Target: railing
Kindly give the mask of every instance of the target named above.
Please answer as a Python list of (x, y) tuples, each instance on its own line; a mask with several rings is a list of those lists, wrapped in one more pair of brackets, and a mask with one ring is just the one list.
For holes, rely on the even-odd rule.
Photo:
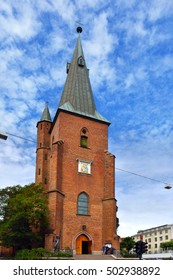
[(157, 249), (159, 250), (154, 250), (156, 251), (149, 253), (148, 251), (147, 255), (154, 254), (158, 254), (169, 253), (173, 253), (173, 249), (167, 249), (165, 250), (161, 249)]
[(165, 251), (159, 252), (161, 253), (157, 253), (143, 254), (142, 257), (144, 259), (171, 259), (172, 261), (173, 257), (173, 250), (167, 250), (167, 252)]

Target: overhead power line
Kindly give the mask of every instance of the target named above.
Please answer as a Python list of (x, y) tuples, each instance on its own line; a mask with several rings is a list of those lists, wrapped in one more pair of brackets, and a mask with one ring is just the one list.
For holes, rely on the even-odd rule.
[[(166, 189), (168, 189), (172, 188), (172, 186), (173, 184), (168, 183), (164, 182), (163, 181), (148, 177), (149, 176), (146, 176), (136, 173), (129, 171), (119, 168), (116, 167), (115, 169), (123, 172), (128, 173), (132, 175), (136, 176), (150, 180), (164, 184)], [(6, 132), (6, 134), (2, 133), (1, 139), (2, 137), (2, 140), (4, 136), (8, 135), (22, 139), (33, 143), (35, 143), (37, 142), (31, 139), (26, 138), (13, 134)]]
[(139, 174), (133, 172), (118, 168), (114, 168), (120, 171), (128, 173), (136, 176), (144, 178), (150, 180), (164, 184), (168, 186), (170, 186), (171, 189), (172, 184), (168, 183), (155, 179), (149, 177)]
[(30, 142), (36, 143), (37, 142), (31, 139), (26, 138), (13, 134), (6, 132), (6, 134), (11, 136), (19, 138)]

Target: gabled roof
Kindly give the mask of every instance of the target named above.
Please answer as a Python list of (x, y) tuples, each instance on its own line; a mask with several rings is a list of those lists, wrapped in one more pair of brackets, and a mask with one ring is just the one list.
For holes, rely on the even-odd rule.
[(99, 114), (96, 110), (93, 94), (90, 82), (89, 75), (89, 71), (87, 68), (80, 37), (80, 33), (82, 32), (82, 28), (78, 27), (77, 30), (79, 34), (73, 56), (72, 62), (67, 64), (67, 76), (63, 92), (60, 101), (58, 109), (59, 110), (67, 111), (73, 113), (91, 118), (110, 124), (108, 120)]
[(45, 108), (42, 114), (40, 121), (47, 121), (52, 122), (49, 110), (48, 105), (48, 103), (46, 103)]

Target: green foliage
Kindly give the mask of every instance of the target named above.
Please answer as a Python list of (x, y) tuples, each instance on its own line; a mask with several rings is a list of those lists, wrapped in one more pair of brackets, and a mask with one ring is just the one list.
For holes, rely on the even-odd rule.
[(49, 257), (51, 253), (47, 250), (43, 248), (36, 248), (38, 249), (34, 249), (28, 250), (30, 249), (25, 249), (17, 251), (16, 256), (15, 254), (15, 259), (18, 260), (38, 260), (42, 258), (43, 257)]
[(11, 187), (7, 187), (5, 188), (0, 190), (0, 221), (4, 220), (6, 215), (6, 208), (8, 204), (10, 198), (14, 197), (21, 189), (22, 187), (19, 185)]
[(125, 258), (137, 258), (138, 257), (137, 254), (133, 253), (127, 253), (127, 252), (121, 255)]
[(20, 249), (36, 247), (41, 246), (43, 242), (44, 233), (48, 226), (48, 219), (49, 215), (47, 203), (47, 197), (41, 185), (31, 184), (23, 187), (19, 186), (10, 187), (0, 190), (0, 202), (2, 203), (0, 209), (1, 220), (0, 225), (0, 239), (4, 246), (12, 246), (16, 249)]
[(54, 257), (59, 258), (61, 258), (72, 257), (72, 253), (64, 251), (65, 252), (60, 251), (55, 253), (51, 252), (50, 251), (43, 248), (36, 248), (38, 249), (34, 249), (28, 250), (30, 249), (25, 249), (17, 251), (16, 256), (15, 254), (15, 259), (18, 260), (39, 260), (43, 258), (47, 258), (46, 259)]
[(125, 256), (129, 254), (130, 252), (134, 247), (135, 242), (132, 237), (127, 237), (125, 238), (124, 238), (120, 244), (120, 250), (122, 255)]
[(173, 249), (173, 240), (170, 241), (161, 243), (160, 246), (161, 248), (166, 250), (167, 249)]

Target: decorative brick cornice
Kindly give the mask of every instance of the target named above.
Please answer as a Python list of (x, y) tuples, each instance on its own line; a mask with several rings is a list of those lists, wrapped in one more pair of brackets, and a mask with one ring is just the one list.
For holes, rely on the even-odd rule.
[(62, 192), (56, 189), (51, 189), (53, 190), (49, 190), (47, 193), (49, 194), (50, 193), (56, 192), (62, 195), (63, 196), (64, 196), (66, 195)]
[(53, 143), (53, 145), (58, 144), (59, 146), (63, 144), (64, 144), (64, 140), (60, 139), (59, 140)]

